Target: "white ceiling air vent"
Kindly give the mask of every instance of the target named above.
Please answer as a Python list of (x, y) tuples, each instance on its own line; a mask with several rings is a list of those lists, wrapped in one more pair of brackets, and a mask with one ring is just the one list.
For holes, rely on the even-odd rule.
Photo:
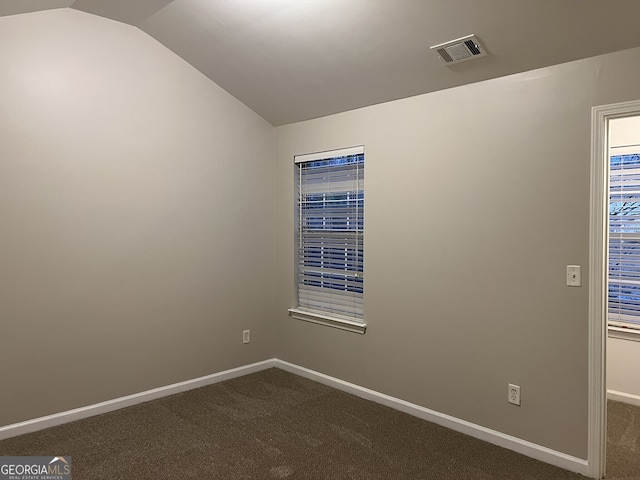
[(431, 50), (435, 51), (443, 62), (449, 65), (462, 62), (487, 55), (486, 51), (481, 47), (477, 38), (473, 35), (469, 35), (458, 39), (430, 47)]

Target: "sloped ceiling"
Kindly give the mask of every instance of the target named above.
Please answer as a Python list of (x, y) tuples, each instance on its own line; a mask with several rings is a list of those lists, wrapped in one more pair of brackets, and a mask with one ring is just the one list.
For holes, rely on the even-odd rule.
[[(227, 0), (13, 0), (0, 0), (0, 16), (52, 8), (70, 7), (137, 26), (183, 58), (274, 125), (285, 124), (560, 63), (639, 46), (640, 1), (633, 0)], [(452, 66), (444, 66), (430, 50), (430, 46), (473, 33), (478, 36), (489, 53), (487, 57)]]

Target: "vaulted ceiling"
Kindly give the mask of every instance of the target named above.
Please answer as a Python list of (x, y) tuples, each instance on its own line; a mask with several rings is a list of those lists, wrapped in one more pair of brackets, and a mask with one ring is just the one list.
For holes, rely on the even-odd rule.
[[(640, 46), (640, 1), (632, 0), (172, 0), (0, 0), (0, 16), (69, 7), (136, 26), (169, 48), (274, 125), (285, 124), (578, 59)], [(446, 67), (428, 47), (474, 33), (488, 52), (488, 56)]]

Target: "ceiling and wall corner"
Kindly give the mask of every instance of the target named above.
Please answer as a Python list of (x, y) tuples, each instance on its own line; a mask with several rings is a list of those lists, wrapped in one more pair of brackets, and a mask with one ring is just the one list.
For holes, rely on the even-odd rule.
[(37, 11), (61, 8), (70, 7), (74, 2), (74, 0), (0, 0), (0, 16), (5, 16), (28, 13)]
[[(636, 29), (636, 19), (640, 17), (640, 3), (626, 0), (573, 0), (533, 2), (529, 0), (459, 0), (452, 2), (437, 0), (353, 0), (346, 2), (337, 0), (120, 0), (0, 0), (0, 16), (51, 8), (69, 7), (137, 26), (176, 53), (275, 126), (291, 123), (579, 59), (640, 46), (640, 29)], [(478, 36), (489, 55), (474, 61), (447, 67), (429, 51), (428, 47), (473, 33)]]
[(71, 6), (75, 9), (83, 11), (136, 26), (172, 2), (172, 0), (75, 0)]

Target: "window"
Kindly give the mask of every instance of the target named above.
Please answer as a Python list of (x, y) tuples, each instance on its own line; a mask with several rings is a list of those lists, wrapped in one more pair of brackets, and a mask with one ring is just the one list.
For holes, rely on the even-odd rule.
[(640, 150), (629, 154), (629, 147), (612, 149), (610, 157), (609, 227), (608, 303), (608, 323), (610, 331), (640, 333)]
[(289, 310), (292, 317), (364, 334), (366, 328), (363, 312), (364, 266), (364, 147), (355, 147), (347, 149), (295, 157), (296, 202), (296, 261), (297, 307)]

